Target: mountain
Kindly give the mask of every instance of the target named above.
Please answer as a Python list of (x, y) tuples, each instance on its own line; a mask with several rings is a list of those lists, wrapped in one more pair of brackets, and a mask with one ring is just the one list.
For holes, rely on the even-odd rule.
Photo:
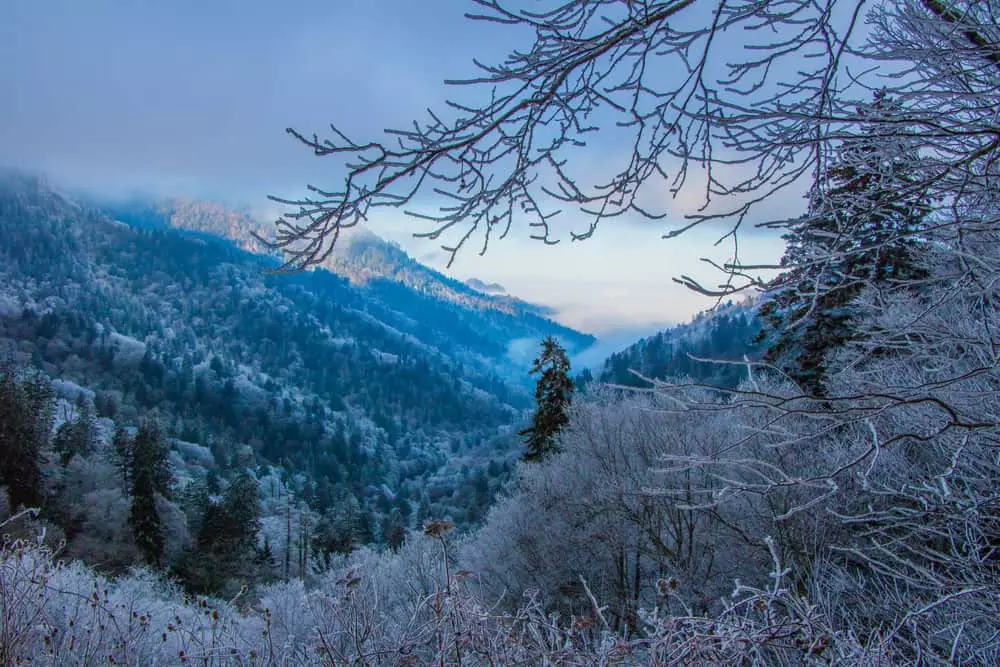
[[(133, 425), (155, 414), (173, 440), (211, 452), (209, 469), (222, 473), (246, 458), (281, 469), (320, 512), (333, 511), (349, 496), (357, 501), (361, 540), (377, 539), (377, 527), (393, 514), (413, 524), (430, 516), (449, 516), (458, 523), (473, 522), (486, 507), (520, 448), (515, 433), (532, 401), (522, 381), (508, 379), (524, 373), (523, 362), (509, 354), (511, 345), (553, 334), (585, 346), (591, 339), (530, 312), (490, 301), (488, 297), (461, 298), (468, 288), (419, 267), (402, 252), (383, 242), (365, 242), (394, 259), (407, 276), (427, 276), (424, 291), (382, 276), (361, 285), (324, 270), (292, 275), (268, 274), (276, 259), (252, 254), (215, 234), (244, 238), (250, 218), (209, 205), (191, 205), (168, 213), (157, 207), (117, 209), (70, 198), (36, 177), (0, 174), (0, 356), (39, 370), (77, 393), (91, 396), (100, 416)], [(435, 296), (438, 286), (452, 294), (450, 301)]]
[[(621, 351), (611, 355), (597, 371), (596, 381), (646, 388), (650, 385), (635, 373), (651, 379), (679, 378), (684, 377), (713, 386), (734, 387), (746, 377), (746, 369), (739, 365), (714, 363), (705, 360), (739, 361), (745, 358), (758, 359), (763, 352), (761, 345), (754, 342), (762, 326), (754, 302), (724, 304), (696, 316), (691, 322), (674, 327), (642, 339)], [(586, 375), (581, 379), (585, 382), (595, 378)]]
[(386, 283), (401, 285), (422, 295), (480, 312), (494, 310), (523, 320), (539, 331), (559, 338), (576, 352), (594, 343), (593, 338), (557, 324), (549, 319), (554, 313), (551, 308), (529, 303), (505, 293), (488, 293), (446, 276), (414, 260), (397, 244), (388, 242), (367, 230), (351, 230), (322, 266), (333, 272), (346, 277), (354, 284), (366, 287), (375, 293), (387, 295), (394, 291)]
[[(333, 253), (322, 263), (322, 268), (347, 279), (370, 299), (397, 311), (408, 319), (427, 323), (427, 319), (441, 318), (435, 325), (435, 338), (471, 335), (470, 324), (477, 336), (500, 342), (503, 350), (510, 341), (537, 340), (551, 335), (558, 338), (571, 353), (578, 353), (593, 344), (594, 338), (558, 324), (551, 319), (555, 312), (549, 307), (532, 304), (503, 293), (479, 289), (451, 278), (414, 260), (397, 244), (386, 241), (367, 229), (351, 229), (343, 235)], [(272, 234), (272, 226), (247, 214), (213, 202), (172, 199), (156, 202), (138, 200), (103, 206), (116, 217), (132, 225), (153, 229), (173, 228), (227, 239), (245, 251), (258, 253), (269, 251), (255, 239), (255, 233), (265, 238)], [(501, 364), (501, 371), (520, 382), (524, 377), (525, 364)], [(496, 346), (479, 350), (498, 361), (503, 355)], [(442, 312), (442, 303), (460, 307)]]

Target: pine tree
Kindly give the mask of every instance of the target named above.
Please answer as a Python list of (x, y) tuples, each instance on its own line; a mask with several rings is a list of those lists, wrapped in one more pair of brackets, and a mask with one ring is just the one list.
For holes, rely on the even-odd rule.
[(0, 370), (0, 484), (7, 487), (11, 507), (39, 507), (43, 500), (42, 477), (39, 467), (39, 453), (48, 440), (53, 420), (53, 395), (50, 385), (40, 376), (19, 377), (11, 365), (1, 365)]
[[(133, 495), (130, 509), (129, 522), (135, 542), (147, 564), (156, 567), (161, 565), (165, 545), (159, 513), (156, 507), (155, 493), (149, 492), (147, 488), (138, 484), (133, 487)], [(136, 480), (144, 480), (141, 476)]]
[(236, 476), (228, 488), (223, 498), (223, 510), (227, 520), (226, 533), (235, 552), (245, 556), (256, 552), (257, 535), (261, 527), (259, 497), (257, 480), (247, 472), (242, 472)]
[(757, 340), (772, 338), (764, 359), (776, 365), (810, 394), (822, 397), (826, 392), (827, 362), (831, 351), (857, 338), (853, 325), (854, 312), (850, 304), (867, 285), (891, 289), (907, 287), (927, 274), (918, 264), (919, 242), (917, 235), (930, 208), (925, 194), (913, 187), (919, 167), (918, 148), (903, 126), (895, 127), (885, 121), (899, 116), (899, 105), (880, 92), (869, 107), (858, 111), (872, 120), (862, 124), (858, 133), (845, 139), (820, 182), (809, 194), (809, 211), (785, 238), (788, 245), (781, 264), (790, 268), (770, 284), (770, 296), (759, 311), (765, 326)]
[(525, 437), (526, 450), (522, 458), (528, 462), (540, 462), (550, 455), (556, 449), (555, 440), (557, 434), (565, 428), (569, 420), (567, 412), (571, 402), (574, 385), (569, 375), (570, 364), (565, 351), (551, 335), (542, 341), (542, 350), (540, 356), (534, 360), (530, 374), (540, 374), (535, 390), (536, 409), (531, 426), (518, 433)]
[(156, 495), (168, 496), (172, 479), (168, 461), (168, 446), (158, 424), (154, 421), (147, 421), (141, 425), (134, 439), (131, 470), (132, 498), (129, 520), (135, 541), (148, 564), (159, 567), (163, 558), (164, 542), (160, 519), (156, 506)]

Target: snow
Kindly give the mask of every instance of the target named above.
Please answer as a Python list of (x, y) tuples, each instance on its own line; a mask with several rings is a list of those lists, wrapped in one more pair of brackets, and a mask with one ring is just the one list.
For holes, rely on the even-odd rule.
[(18, 317), (23, 311), (20, 301), (11, 295), (5, 294), (0, 294), (0, 317)]

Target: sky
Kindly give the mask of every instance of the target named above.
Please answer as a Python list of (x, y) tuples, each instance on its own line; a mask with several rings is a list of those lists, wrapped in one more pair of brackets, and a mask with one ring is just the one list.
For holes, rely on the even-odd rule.
[[(57, 185), (104, 195), (148, 194), (221, 200), (272, 218), (282, 211), (266, 199), (269, 194), (292, 197), (302, 194), (307, 183), (339, 185), (337, 171), (286, 135), (285, 127), (322, 133), (333, 121), (356, 137), (373, 137), (385, 127), (405, 125), (429, 108), (439, 108), (450, 92), (443, 79), (473, 75), (472, 58), (495, 63), (513, 46), (528, 46), (531, 37), (494, 25), (463, 19), (469, 3), (453, 0), (287, 0), (21, 0), (0, 4), (0, 166), (44, 172)], [(732, 246), (712, 247), (718, 233), (706, 230), (663, 241), (669, 223), (623, 219), (606, 222), (588, 242), (570, 242), (569, 230), (579, 231), (587, 223), (567, 212), (557, 224), (558, 245), (548, 247), (530, 239), (527, 228), (516, 228), (481, 257), (474, 248), (463, 252), (448, 272), (458, 278), (499, 282), (516, 296), (557, 308), (559, 321), (601, 336), (647, 333), (688, 318), (714, 303), (673, 282), (671, 278), (689, 273), (712, 285), (718, 275), (699, 258), (729, 259)], [(398, 242), (417, 259), (443, 271), (445, 256), (432, 241), (411, 238), (424, 228), (398, 211), (384, 209), (372, 217), (370, 230)], [(775, 261), (783, 249), (777, 238), (756, 233), (741, 237), (740, 256), (745, 261)], [(693, 204), (683, 196), (667, 204), (679, 221)], [(603, 157), (597, 148), (583, 158), (599, 165)], [(801, 201), (782, 201), (775, 207), (801, 207)]]

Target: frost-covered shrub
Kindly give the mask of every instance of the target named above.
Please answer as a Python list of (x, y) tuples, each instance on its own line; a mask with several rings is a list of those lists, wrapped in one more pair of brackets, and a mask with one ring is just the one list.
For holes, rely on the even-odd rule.
[(68, 554), (91, 563), (99, 564), (102, 569), (111, 572), (122, 572), (139, 559), (139, 553), (135, 546), (128, 520), (130, 500), (118, 487), (90, 491), (81, 497), (81, 519), (79, 532), (67, 546)]
[(833, 629), (824, 610), (787, 588), (788, 574), (772, 541), (766, 541), (772, 563), (765, 587), (740, 586), (724, 600), (720, 612), (711, 616), (679, 615), (668, 610), (667, 600), (680, 597), (670, 580), (656, 581), (653, 606), (639, 611), (640, 632), (628, 637), (612, 631), (607, 607), (600, 606), (586, 582), (582, 584), (591, 606), (586, 614), (561, 618), (547, 612), (539, 594), (526, 595), (510, 612), (480, 596), (470, 574), (447, 566), (448, 536), (446, 524), (434, 524), (428, 535), (413, 534), (399, 553), (362, 552), (337, 564), (317, 588), (309, 589), (297, 580), (263, 587), (256, 605), (185, 597), (176, 586), (143, 569), (111, 581), (80, 564), (60, 564), (40, 542), (7, 542), (0, 553), (0, 656), (5, 664), (21, 661), (52, 665), (95, 664), (308, 665), (357, 664), (392, 665), (455, 664), (478, 665), (765, 664), (889, 664), (893, 656), (876, 637), (863, 646), (852, 633)]
[(0, 584), (2, 588), (0, 662), (7, 664), (32, 660), (37, 663), (61, 665), (82, 664), (174, 664), (184, 661), (197, 661), (202, 664), (230, 664), (234, 659), (259, 665), (279, 658), (268, 640), (266, 615), (241, 615), (233, 606), (217, 601), (186, 598), (177, 587), (148, 572), (140, 571), (111, 581), (77, 562), (68, 565), (55, 560), (51, 551), (38, 543), (21, 541), (5, 544), (0, 559)]

